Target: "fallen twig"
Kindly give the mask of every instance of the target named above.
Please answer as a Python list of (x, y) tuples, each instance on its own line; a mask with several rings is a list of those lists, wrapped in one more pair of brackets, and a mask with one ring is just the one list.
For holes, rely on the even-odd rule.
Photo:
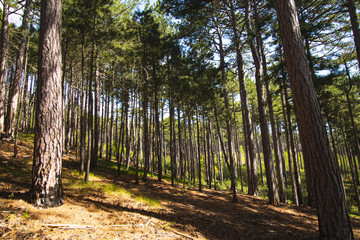
[(172, 229), (170, 229), (171, 231), (180, 236), (185, 237), (190, 239), (194, 239), (194, 238), (186, 234), (179, 232), (176, 231)]
[(70, 229), (91, 229), (95, 228), (93, 226), (85, 225), (78, 225), (62, 224), (45, 224), (45, 226), (52, 228)]

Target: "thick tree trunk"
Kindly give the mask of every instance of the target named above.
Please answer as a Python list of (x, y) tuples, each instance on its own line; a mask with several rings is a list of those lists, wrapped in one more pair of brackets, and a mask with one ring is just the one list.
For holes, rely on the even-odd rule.
[(345, 193), (341, 183), (341, 179), (332, 154), (325, 126), (310, 74), (309, 67), (305, 53), (299, 25), (298, 17), (294, 0), (276, 0), (276, 9), (283, 45), (285, 51), (284, 55), (290, 79), (291, 88), (293, 93), (296, 113), (304, 156), (305, 162), (308, 166), (311, 176), (312, 185), (314, 189), (316, 201), (319, 226), (320, 238), (325, 239), (354, 239), (349, 217), (347, 211)]
[(5, 90), (6, 68), (6, 64), (8, 52), (8, 48), (9, 28), (8, 16), (9, 14), (9, 1), (11, 0), (4, 0), (2, 22), (1, 36), (0, 43), (1, 43), (0, 50), (0, 135), (4, 129), (5, 104), (5, 95), (6, 91)]
[(62, 205), (62, 195), (63, 195), (61, 178), (62, 158), (62, 113), (63, 115), (62, 106), (61, 69), (62, 62), (61, 57), (61, 0), (43, 0), (41, 3), (39, 55), (37, 94), (36, 121), (34, 144), (34, 153), (32, 175), (32, 186), (30, 192), (30, 196), (31, 202), (40, 207), (52, 207)]

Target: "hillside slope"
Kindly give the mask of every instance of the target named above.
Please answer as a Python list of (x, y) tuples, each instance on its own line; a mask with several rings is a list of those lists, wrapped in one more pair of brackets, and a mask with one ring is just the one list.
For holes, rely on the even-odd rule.
[[(235, 204), (231, 202), (230, 192), (223, 191), (205, 190), (201, 193), (193, 190), (185, 190), (180, 186), (173, 187), (167, 181), (159, 182), (151, 178), (145, 183), (135, 184), (134, 175), (123, 172), (119, 178), (116, 174), (115, 164), (101, 161), (98, 169), (92, 175), (88, 184), (83, 183), (83, 179), (76, 171), (78, 164), (73, 154), (65, 154), (63, 164), (64, 203), (61, 207), (47, 209), (39, 209), (26, 202), (31, 179), (32, 143), (30, 138), (23, 138), (19, 145), (19, 156), (16, 160), (12, 158), (13, 142), (4, 142), (0, 144), (0, 239), (162, 239), (317, 239), (317, 220), (315, 211), (309, 207), (286, 205), (276, 207), (269, 205), (266, 200), (239, 194), (239, 202)], [(359, 239), (360, 220), (352, 218), (355, 236)]]

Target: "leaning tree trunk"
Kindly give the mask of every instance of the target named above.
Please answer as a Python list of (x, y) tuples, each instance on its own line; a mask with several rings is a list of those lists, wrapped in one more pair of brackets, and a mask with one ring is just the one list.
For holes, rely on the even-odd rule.
[(305, 164), (307, 164), (315, 194), (320, 235), (320, 239), (353, 239), (353, 234), (351, 225), (347, 210), (345, 194), (341, 181), (340, 173), (336, 166), (327, 135), (327, 133), (312, 81), (301, 35), (297, 12), (294, 0), (276, 0), (276, 10), (285, 54), (284, 55), (289, 75), (292, 92), (294, 97), (295, 111), (298, 123), (302, 146), (303, 147)]
[(32, 175), (32, 186), (30, 192), (31, 198), (31, 202), (40, 207), (52, 207), (62, 205), (62, 195), (63, 195), (61, 178), (62, 158), (62, 113), (62, 95), (61, 72), (62, 59), (61, 58), (61, 0), (42, 0), (41, 5), (39, 48), (39, 56), (37, 92), (36, 122), (34, 144), (34, 153)]

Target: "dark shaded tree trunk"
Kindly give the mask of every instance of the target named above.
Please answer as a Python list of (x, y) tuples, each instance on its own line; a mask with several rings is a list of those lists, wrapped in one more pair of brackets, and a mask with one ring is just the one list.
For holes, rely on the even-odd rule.
[(357, 58), (359, 67), (360, 67), (360, 34), (358, 18), (357, 16), (355, 2), (354, 0), (347, 0), (346, 3), (347, 8), (349, 13), (351, 25), (352, 30), (353, 34), (354, 41)]
[(312, 185), (314, 188), (319, 226), (320, 238), (325, 239), (354, 239), (349, 217), (347, 211), (345, 192), (342, 185), (339, 171), (336, 166), (334, 158), (332, 154), (325, 126), (313, 85), (301, 35), (297, 12), (294, 0), (276, 0), (276, 10), (285, 54), (284, 55), (289, 75), (292, 92), (294, 97), (295, 109), (304, 155), (305, 163), (310, 171)]
[(63, 195), (61, 178), (62, 158), (62, 133), (63, 129), (62, 122), (62, 96), (61, 73), (62, 60), (61, 57), (61, 0), (42, 0), (41, 5), (39, 47), (39, 56), (37, 92), (36, 122), (34, 144), (34, 153), (32, 173), (32, 184), (30, 192), (30, 196), (31, 202), (37, 206), (44, 207), (53, 207), (61, 205)]
[(149, 133), (148, 112), (148, 98), (147, 81), (145, 76), (145, 72), (143, 77), (145, 78), (143, 84), (142, 100), (143, 128), (143, 149), (144, 169), (144, 173), (142, 179), (145, 183), (147, 180), (147, 174), (149, 170), (149, 164), (150, 158), (149, 154), (150, 154), (149, 137)]

